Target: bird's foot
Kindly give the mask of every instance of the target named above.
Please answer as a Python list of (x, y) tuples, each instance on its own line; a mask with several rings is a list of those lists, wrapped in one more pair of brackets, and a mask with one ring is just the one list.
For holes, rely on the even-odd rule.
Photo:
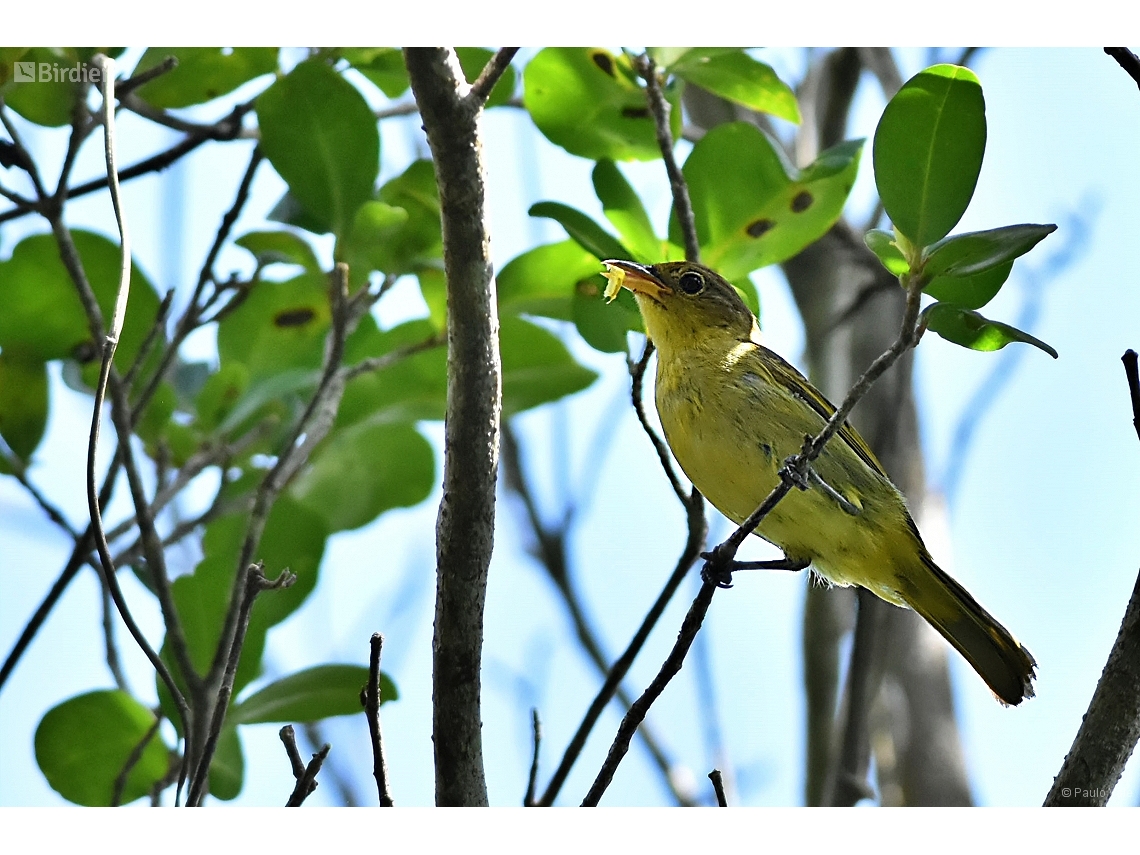
[(701, 553), (701, 557), (706, 560), (701, 572), (702, 581), (723, 588), (732, 588), (732, 573), (741, 570), (782, 570), (796, 572), (806, 569), (810, 564), (810, 560), (788, 558), (752, 561), (737, 561), (720, 553), (718, 547), (712, 551)]

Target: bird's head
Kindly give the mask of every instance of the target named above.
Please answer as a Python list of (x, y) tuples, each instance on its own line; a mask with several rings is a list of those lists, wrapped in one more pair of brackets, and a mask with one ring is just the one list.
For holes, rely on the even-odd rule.
[(668, 262), (648, 266), (622, 260), (608, 260), (603, 262), (609, 282), (605, 294), (611, 300), (623, 286), (632, 292), (638, 304), (648, 334), (658, 348), (665, 351), (680, 351), (709, 344), (709, 339), (724, 336), (736, 341), (749, 338), (756, 322), (753, 315), (730, 283), (709, 268), (693, 262)]

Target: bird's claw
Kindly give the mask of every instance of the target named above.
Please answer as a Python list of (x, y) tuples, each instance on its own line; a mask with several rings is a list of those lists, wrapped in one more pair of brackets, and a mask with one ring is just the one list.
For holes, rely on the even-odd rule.
[(727, 589), (733, 587), (731, 580), (733, 561), (724, 561), (715, 551), (705, 552), (699, 554), (705, 561), (700, 574), (703, 582), (707, 584), (715, 584), (718, 588)]

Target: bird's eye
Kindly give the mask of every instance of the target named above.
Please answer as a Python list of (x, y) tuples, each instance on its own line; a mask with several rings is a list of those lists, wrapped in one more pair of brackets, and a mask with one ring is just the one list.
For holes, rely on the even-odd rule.
[(686, 294), (695, 295), (701, 292), (705, 286), (704, 278), (700, 273), (693, 271), (688, 271), (681, 276), (679, 280), (679, 284), (681, 288)]

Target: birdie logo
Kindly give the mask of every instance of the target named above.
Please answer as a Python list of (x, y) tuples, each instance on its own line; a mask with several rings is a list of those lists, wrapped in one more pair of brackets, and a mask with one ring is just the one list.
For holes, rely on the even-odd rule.
[(17, 61), (13, 63), (13, 83), (86, 83), (96, 85), (101, 84), (101, 70), (96, 67), (90, 67), (80, 61), (68, 66), (52, 62)]

